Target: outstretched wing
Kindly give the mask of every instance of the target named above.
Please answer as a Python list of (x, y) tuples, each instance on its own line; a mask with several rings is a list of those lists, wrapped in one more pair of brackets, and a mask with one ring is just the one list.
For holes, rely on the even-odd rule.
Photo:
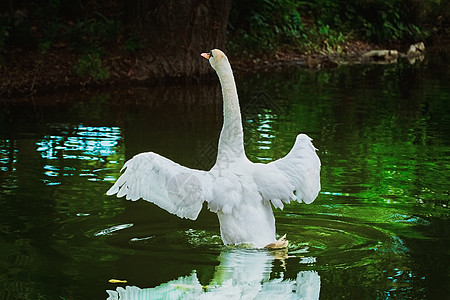
[(293, 147), (289, 153), (284, 157), (268, 164), (274, 164), (288, 179), (295, 188), (298, 202), (303, 201), (308, 204), (314, 201), (320, 190), (320, 160), (316, 153), (316, 149), (313, 145), (310, 138), (304, 134), (299, 134)]
[(205, 200), (206, 188), (210, 181), (208, 172), (198, 170), (194, 170), (180, 165), (164, 157), (152, 152), (148, 152), (139, 154), (126, 162), (121, 171), (126, 170), (107, 192), (107, 195), (112, 195), (117, 193), (117, 197), (126, 196), (127, 200), (135, 201), (141, 198), (155, 204), (171, 213), (183, 218), (195, 220), (199, 213)]

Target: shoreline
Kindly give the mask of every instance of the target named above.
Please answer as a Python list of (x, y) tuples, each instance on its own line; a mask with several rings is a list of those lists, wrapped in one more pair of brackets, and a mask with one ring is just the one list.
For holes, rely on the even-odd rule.
[[(109, 54), (101, 60), (101, 67), (109, 71), (108, 79), (95, 79), (90, 76), (78, 76), (73, 67), (80, 55), (63, 49), (53, 49), (45, 54), (17, 50), (8, 57), (8, 63), (0, 66), (0, 77), (2, 81), (0, 85), (0, 97), (9, 99), (22, 98), (38, 95), (53, 94), (61, 91), (90, 89), (95, 88), (106, 88), (112, 86), (134, 86), (168, 84), (190, 84), (204, 81), (208, 74), (189, 78), (151, 78), (142, 80), (135, 76), (133, 72), (139, 61), (140, 56), (117, 52)], [(280, 68), (294, 65), (314, 70), (334, 68), (344, 64), (361, 63), (361, 57), (370, 51), (379, 49), (381, 46), (367, 43), (358, 40), (348, 42), (338, 51), (327, 52), (323, 51), (308, 54), (295, 50), (278, 51), (258, 58), (250, 58), (232, 56), (230, 57), (235, 73), (248, 73)], [(385, 48), (390, 49), (400, 48), (399, 52), (408, 47), (398, 45)]]

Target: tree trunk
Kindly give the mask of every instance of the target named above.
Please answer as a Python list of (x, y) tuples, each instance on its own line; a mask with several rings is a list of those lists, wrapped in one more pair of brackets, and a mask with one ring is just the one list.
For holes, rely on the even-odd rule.
[(125, 20), (133, 32), (144, 42), (145, 48), (142, 55), (136, 62), (131, 74), (134, 78), (143, 80), (169, 78), (192, 78), (210, 72), (209, 65), (201, 58), (200, 54), (215, 48), (223, 48), (225, 44), (226, 31), (229, 11), (231, 7), (231, 0), (218, 1), (210, 0), (163, 1), (147, 0), (134, 0), (126, 2), (125, 13)]

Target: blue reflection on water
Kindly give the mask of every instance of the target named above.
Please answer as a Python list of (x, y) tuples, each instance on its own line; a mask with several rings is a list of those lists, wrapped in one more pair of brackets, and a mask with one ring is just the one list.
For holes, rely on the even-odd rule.
[(11, 171), (15, 170), (14, 165), (12, 164), (16, 162), (15, 155), (17, 152), (17, 150), (10, 150), (15, 148), (15, 141), (9, 140), (0, 140), (0, 171)]
[(88, 160), (94, 160), (101, 159), (102, 156), (107, 156), (116, 153), (115, 147), (121, 138), (121, 132), (119, 127), (85, 127), (81, 125), (74, 129), (74, 136), (58, 136), (52, 135), (44, 137), (41, 141), (37, 142), (38, 147), (37, 151), (41, 152), (41, 156), (46, 159), (58, 159), (61, 151), (63, 151), (62, 156), (64, 158)]
[[(88, 165), (80, 163), (78, 167), (70, 166), (60, 166), (62, 163), (53, 161), (68, 160), (105, 163), (107, 157), (112, 156), (117, 154), (118, 149), (117, 145), (121, 139), (121, 131), (119, 127), (96, 127), (79, 125), (72, 130), (64, 129), (65, 135), (48, 135), (36, 142), (37, 150), (43, 159), (49, 160), (48, 164), (44, 166), (44, 174), (48, 177), (43, 181), (48, 185), (57, 185), (61, 183), (57, 178), (61, 176), (72, 176), (77, 175), (81, 177), (87, 177), (89, 181), (97, 181), (103, 179), (98, 178), (96, 173), (103, 170), (103, 165)], [(112, 159), (109, 163), (117, 164), (117, 160)]]

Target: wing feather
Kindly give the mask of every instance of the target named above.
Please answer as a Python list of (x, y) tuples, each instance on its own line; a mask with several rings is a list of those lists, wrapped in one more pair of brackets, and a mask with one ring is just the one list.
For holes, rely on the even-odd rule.
[(316, 149), (313, 145), (310, 138), (304, 134), (299, 134), (293, 147), (289, 153), (284, 157), (275, 161), (270, 163), (276, 166), (288, 178), (290, 182), (295, 188), (298, 202), (302, 201), (309, 204), (315, 200), (321, 188), (320, 181), (320, 169), (321, 163), (319, 158), (316, 153)]
[(139, 154), (126, 162), (121, 171), (125, 170), (112, 187), (107, 191), (107, 195), (112, 195), (117, 193), (117, 197), (121, 197), (126, 196), (126, 199), (134, 201), (142, 199), (155, 204), (171, 213), (183, 218), (195, 220), (199, 213), (205, 200), (208, 185), (211, 181), (208, 172), (191, 169), (180, 165), (164, 157), (152, 152), (148, 152)]

